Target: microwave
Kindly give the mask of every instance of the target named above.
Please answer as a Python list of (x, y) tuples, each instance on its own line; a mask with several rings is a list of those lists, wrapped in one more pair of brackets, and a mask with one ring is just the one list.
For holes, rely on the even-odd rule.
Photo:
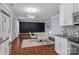
[(77, 23), (79, 26), (79, 12), (74, 12), (73, 15), (74, 24), (76, 25)]

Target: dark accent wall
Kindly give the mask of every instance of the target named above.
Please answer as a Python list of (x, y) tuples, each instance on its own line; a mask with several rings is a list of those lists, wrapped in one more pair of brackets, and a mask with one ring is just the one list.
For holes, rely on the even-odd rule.
[(45, 32), (45, 23), (35, 22), (19, 22), (20, 26), (19, 25), (20, 33), (24, 33), (33, 32)]

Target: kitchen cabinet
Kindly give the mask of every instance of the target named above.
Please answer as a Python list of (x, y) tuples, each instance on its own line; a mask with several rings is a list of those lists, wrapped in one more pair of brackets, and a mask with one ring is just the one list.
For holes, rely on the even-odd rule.
[(4, 43), (2, 44), (0, 44), (0, 55), (4, 55), (5, 53), (4, 49), (5, 51), (4, 45), (6, 44)]
[(6, 44), (5, 47), (5, 55), (9, 55), (9, 40), (8, 40), (4, 43)]
[(60, 10), (59, 17), (61, 27), (63, 24), (64, 26), (64, 5), (60, 5), (59, 12)]
[(79, 44), (75, 43), (76, 42), (69, 41), (70, 49), (70, 55), (79, 55)]
[(74, 9), (74, 12), (79, 12), (79, 3), (74, 3), (74, 7), (73, 5)]
[(0, 55), (9, 55), (9, 41), (8, 40), (6, 41), (1, 44), (0, 45)]
[(63, 26), (68, 26), (73, 25), (73, 14), (72, 16), (73, 12), (73, 3), (63, 3), (61, 4), (59, 10), (60, 8), (59, 12), (60, 10), (60, 16), (59, 14), (60, 20), (60, 25)]
[[(1, 15), (1, 11), (0, 12), (0, 37), (2, 37), (2, 22)], [(0, 6), (1, 7), (1, 4)], [(0, 9), (1, 10), (1, 8)]]
[(61, 54), (66, 55), (68, 54), (68, 49), (67, 51), (68, 47), (68, 43), (67, 39), (63, 38), (62, 37), (60, 41), (61, 45), (61, 51), (60, 49)]
[(64, 38), (58, 37), (56, 35), (55, 40), (55, 50), (58, 54), (62, 55), (66, 55), (69, 54), (68, 51), (68, 40)]
[[(0, 54), (3, 55), (8, 55), (9, 53), (9, 42), (12, 41), (12, 36), (13, 38), (12, 33), (12, 16), (15, 15), (6, 4), (0, 4), (0, 37), (2, 34), (2, 37), (5, 38), (9, 37), (10, 38), (6, 41), (0, 44)], [(13, 18), (13, 20), (14, 20), (14, 19)], [(4, 40), (5, 40), (6, 39), (4, 39)]]
[(59, 37), (55, 37), (55, 51), (59, 54), (60, 54), (60, 50), (61, 44), (59, 39), (61, 39)]

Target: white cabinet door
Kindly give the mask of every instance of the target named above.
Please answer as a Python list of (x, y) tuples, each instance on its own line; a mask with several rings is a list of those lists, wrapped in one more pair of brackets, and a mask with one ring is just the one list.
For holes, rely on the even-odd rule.
[(60, 38), (59, 37), (55, 37), (55, 50), (58, 54), (62, 53), (60, 51), (61, 47)]
[(4, 43), (6, 44), (5, 47), (5, 55), (9, 55), (9, 41), (8, 40)]
[(68, 47), (68, 40), (63, 38), (62, 37), (60, 43), (61, 41), (61, 48), (60, 53), (63, 55), (67, 55), (68, 53), (68, 49), (67, 51)]
[(0, 46), (0, 56), (1, 54), (1, 44)]
[(1, 4), (0, 6), (0, 35), (2, 38), (2, 22), (1, 11)]
[(72, 16), (73, 12), (73, 4), (69, 3), (64, 3), (60, 5), (60, 25), (63, 26), (73, 25), (73, 14)]
[(55, 50), (58, 54), (63, 55), (67, 55), (68, 53), (68, 40), (61, 37), (55, 37)]
[(74, 12), (79, 12), (79, 3), (74, 3)]
[(9, 44), (8, 40), (6, 41), (0, 45), (0, 55), (9, 55)]
[(65, 20), (64, 21), (65, 25), (73, 25), (73, 14), (72, 16), (73, 12), (73, 4), (69, 3), (65, 4), (64, 3), (64, 8), (65, 12), (64, 10), (65, 14), (64, 12), (64, 18)]
[(64, 24), (64, 5), (62, 5), (64, 4), (60, 5), (60, 11), (59, 15), (60, 25), (63, 26)]
[(1, 46), (0, 55), (5, 55), (5, 45), (7, 44), (3, 43), (0, 45)]

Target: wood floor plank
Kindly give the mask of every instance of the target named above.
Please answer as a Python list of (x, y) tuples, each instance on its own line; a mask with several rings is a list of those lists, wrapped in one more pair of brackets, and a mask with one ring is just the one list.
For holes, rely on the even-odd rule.
[(19, 37), (14, 40), (11, 44), (12, 44), (11, 49), (11, 53), (9, 54), (16, 55), (58, 55), (55, 51), (55, 49), (54, 44), (46, 45), (41, 46), (29, 47), (25, 48), (21, 48), (22, 44), (22, 42), (24, 39), (28, 39), (26, 40), (30, 39), (30, 36), (29, 35), (21, 34)]

